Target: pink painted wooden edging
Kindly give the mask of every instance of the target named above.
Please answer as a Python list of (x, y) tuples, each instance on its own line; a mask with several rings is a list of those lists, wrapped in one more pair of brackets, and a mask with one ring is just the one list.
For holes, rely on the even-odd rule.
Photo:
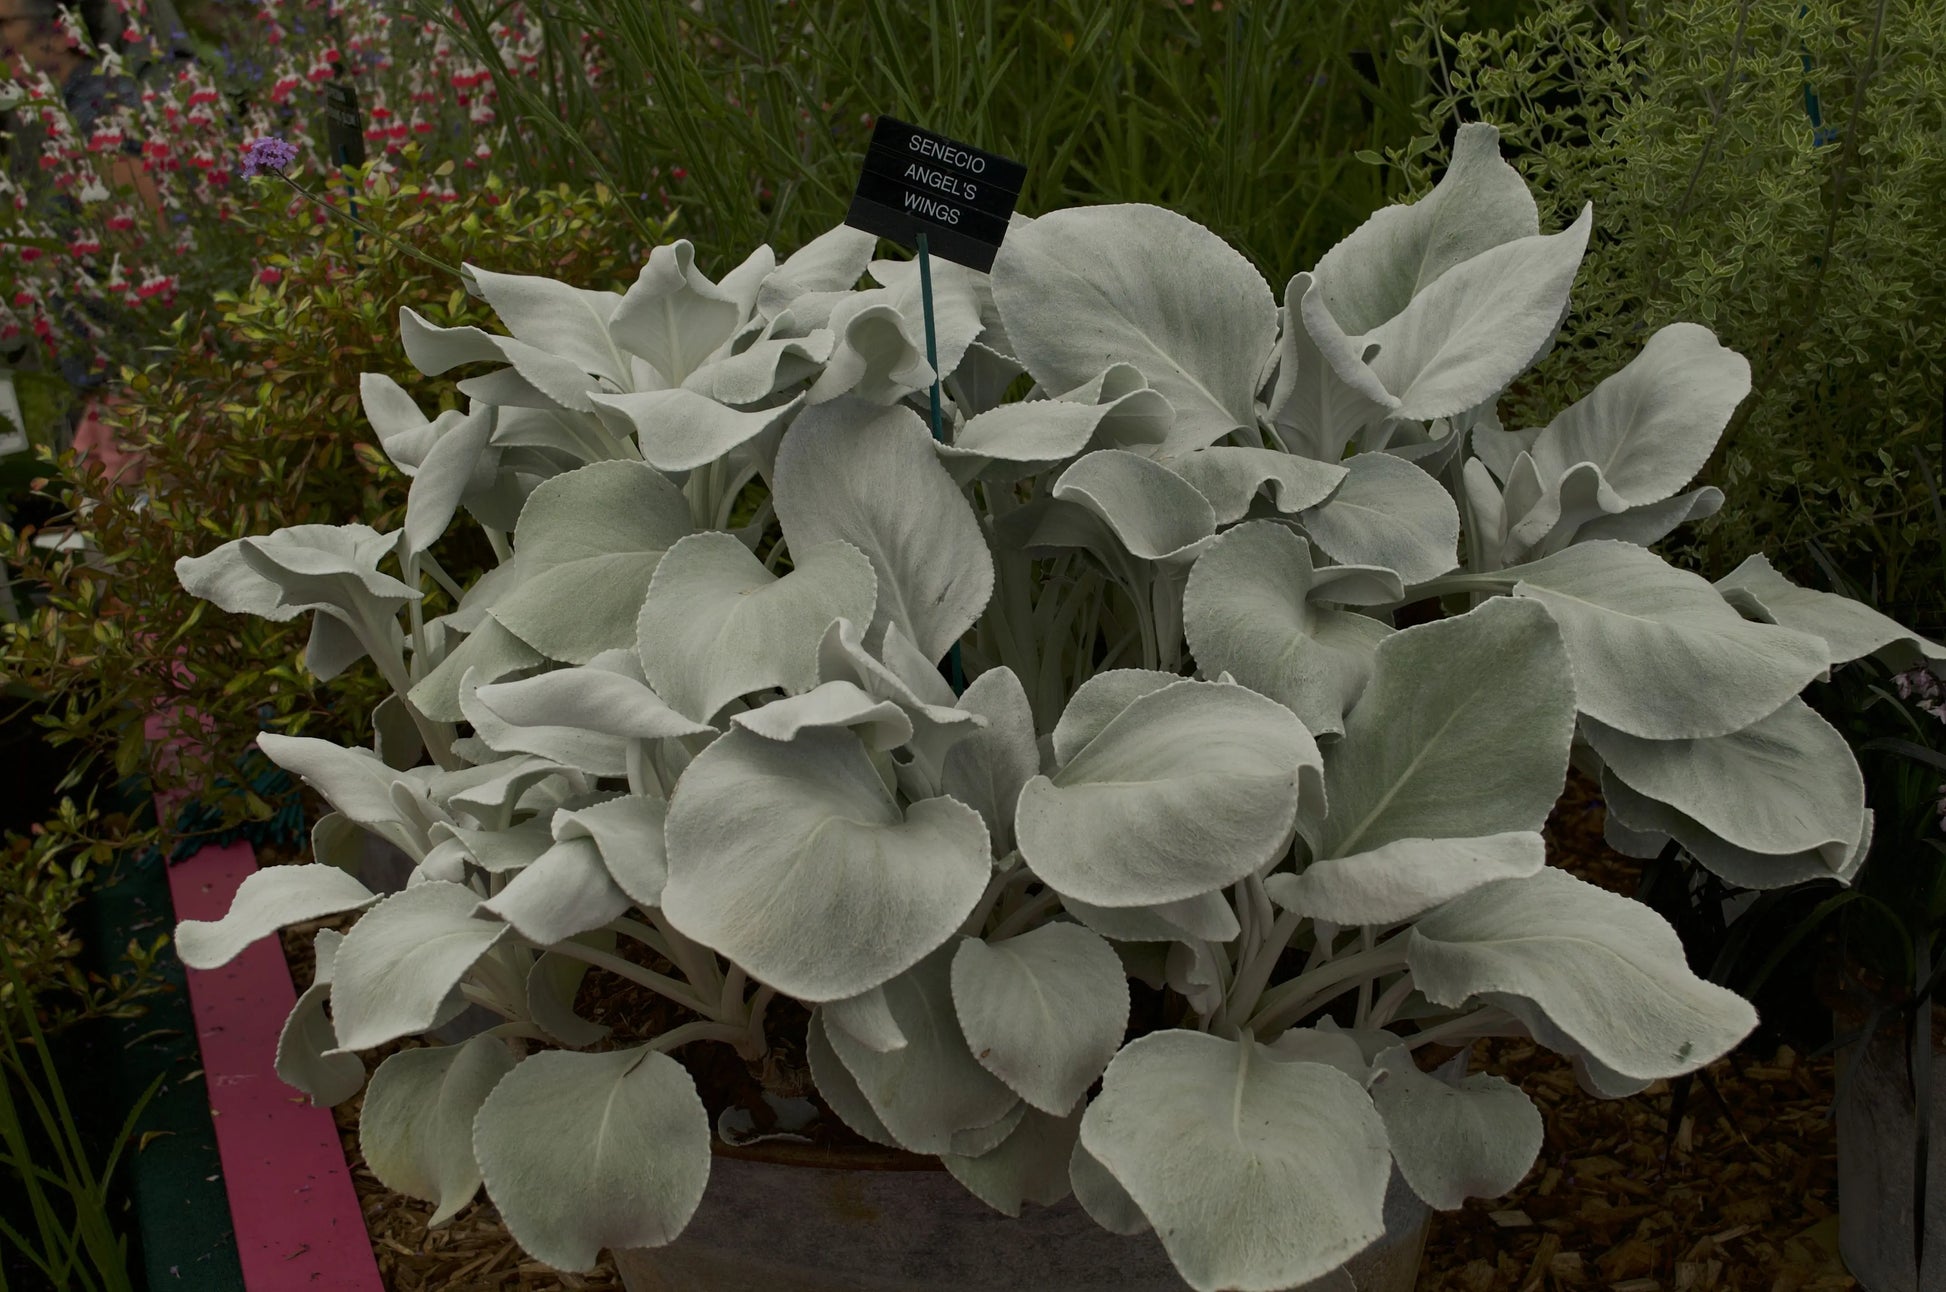
[[(186, 972), (221, 1161), (246, 1286), (249, 1292), (289, 1292), (331, 1289), (346, 1292), (384, 1292), (333, 1116), (278, 1079), (273, 1070), (277, 1040), (296, 995), (277, 939), (261, 939), (220, 970)], [(251, 846), (209, 846), (168, 870), (177, 919), (215, 920), (227, 911), (241, 881), (258, 868)]]

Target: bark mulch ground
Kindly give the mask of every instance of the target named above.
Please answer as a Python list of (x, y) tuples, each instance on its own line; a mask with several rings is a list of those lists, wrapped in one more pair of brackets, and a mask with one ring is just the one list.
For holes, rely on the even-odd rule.
[[(1632, 1098), (1600, 1102), (1580, 1092), (1568, 1061), (1529, 1043), (1502, 1041), (1483, 1046), (1476, 1068), (1503, 1076), (1523, 1087), (1542, 1111), (1547, 1133), (1540, 1159), (1521, 1185), (1506, 1197), (1435, 1216), (1418, 1285), (1424, 1292), (1554, 1292), (1603, 1288), (1612, 1292), (1823, 1292), (1856, 1287), (1837, 1256), (1835, 1128), (1827, 1118), (1835, 1078), (1831, 1059), (1807, 1060), (1783, 1046), (1768, 1054), (1736, 1053), (1710, 1066), (1716, 1092), (1697, 1082), (1672, 1144), (1666, 1136), (1673, 1091), (1663, 1082)], [(389, 1192), (365, 1169), (355, 1133), (362, 1096), (337, 1108), (336, 1115), (382, 1275), (392, 1292), (505, 1292), (512, 1289), (619, 1289), (609, 1266), (585, 1277), (559, 1273), (526, 1258), (482, 1198), (436, 1232), (425, 1228), (430, 1206)], [(1551, 859), (1583, 878), (1632, 894), (1640, 865), (1609, 851), (1601, 842), (1601, 805), (1590, 784), (1576, 776), (1548, 828)], [(294, 973), (309, 978), (309, 933), (285, 938)]]

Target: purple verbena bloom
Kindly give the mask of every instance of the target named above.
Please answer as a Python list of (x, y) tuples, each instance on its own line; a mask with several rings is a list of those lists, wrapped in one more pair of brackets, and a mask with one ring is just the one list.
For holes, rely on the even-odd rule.
[(248, 179), (264, 173), (282, 173), (297, 157), (298, 149), (295, 144), (273, 137), (263, 137), (251, 141), (245, 146), (241, 171), (242, 177)]

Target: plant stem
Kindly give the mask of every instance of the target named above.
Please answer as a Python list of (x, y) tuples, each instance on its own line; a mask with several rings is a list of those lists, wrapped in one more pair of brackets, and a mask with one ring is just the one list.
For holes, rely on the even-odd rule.
[(1433, 1043), (1443, 1043), (1452, 1040), (1468, 1040), (1500, 1033), (1499, 1029), (1514, 1021), (1510, 1014), (1496, 1006), (1487, 1006), (1427, 1028), (1405, 1039), (1404, 1043), (1408, 1051)]
[(572, 941), (565, 941), (548, 946), (547, 950), (601, 968), (651, 990), (695, 1013), (713, 1019), (721, 1017), (713, 1006), (706, 1003), (690, 986), (621, 958)]
[(1001, 920), (988, 937), (990, 941), (999, 941), (1023, 932), (1032, 927), (1036, 920), (1055, 909), (1060, 904), (1060, 895), (1051, 889), (1047, 889), (1026, 901)]
[(1357, 952), (1309, 970), (1265, 993), (1247, 1025), (1260, 1036), (1272, 1035), (1339, 995), (1349, 986), (1405, 964), (1402, 933), (1373, 948)]
[(695, 1041), (711, 1040), (725, 1042), (741, 1048), (746, 1036), (744, 1028), (719, 1022), (695, 1021), (679, 1026), (650, 1040), (647, 1044), (652, 1049), (665, 1053)]

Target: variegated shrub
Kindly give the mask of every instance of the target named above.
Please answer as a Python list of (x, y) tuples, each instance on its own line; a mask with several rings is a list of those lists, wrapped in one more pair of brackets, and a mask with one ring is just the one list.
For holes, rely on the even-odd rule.
[[(1748, 365), (1700, 326), (1670, 325), (1544, 428), (1500, 427), (1496, 399), (1550, 346), (1594, 219), (1548, 234), (1489, 126), (1465, 127), (1447, 178), (1421, 202), (1381, 211), (1281, 294), (1216, 235), (1164, 209), (1108, 205), (1017, 221), (990, 275), (934, 268), (944, 439), (930, 435), (918, 273), (841, 228), (779, 263), (767, 247), (712, 283), (682, 242), (659, 248), (625, 294), (469, 270), (509, 335), (402, 320), (407, 354), (430, 375), (466, 365), (468, 409), (428, 418), (388, 380), (367, 379), (364, 405), (387, 454), (414, 479), (403, 529), (307, 526), (234, 542), (178, 566), (184, 584), (228, 611), (314, 615), (308, 663), (324, 679), (368, 655), (397, 691), (375, 714), (376, 749), (265, 734), (260, 745), (336, 808), (315, 828), (315, 862), (253, 875), (223, 920), (180, 926), (182, 959), (209, 967), (281, 925), (363, 910), (348, 934), (318, 936), (318, 976), (288, 1023), (278, 1071), (324, 1104), (349, 1098), (366, 1076), (358, 1052), (427, 1030), (473, 1001), (506, 1021), (465, 1044), (403, 1050), (377, 1068), (363, 1107), (363, 1149), (380, 1178), (451, 1215), (483, 1185), (526, 1251), (565, 1270), (679, 1235), (706, 1188), (713, 1129), (678, 1052), (718, 1044), (759, 1062), (776, 994), (813, 1006), (801, 1048), (825, 1103), (862, 1137), (938, 1157), (974, 1194), (1007, 1213), (1073, 1196), (1108, 1229), (1154, 1229), (1191, 1287), (1282, 1289), (1322, 1274), (1377, 1237), (1392, 1167), (1436, 1208), (1512, 1188), (1539, 1151), (1541, 1119), (1516, 1087), (1480, 1074), (1450, 1088), (1420, 1069), (1424, 1047), (1524, 1034), (1572, 1056), (1588, 1089), (1611, 1097), (1702, 1066), (1753, 1028), (1749, 1004), (1690, 974), (1674, 932), (1652, 911), (1546, 866), (1540, 831), (1573, 761), (1601, 779), (1614, 844), (1650, 856), (1672, 841), (1736, 883), (1764, 887), (1853, 874), (1871, 837), (1861, 778), (1844, 741), (1797, 697), (1806, 684), (1861, 654), (1940, 659), (1942, 650), (1854, 603), (1790, 585), (1757, 556), (1717, 583), (1667, 565), (1646, 546), (1722, 502), (1713, 488), (1682, 492), (1748, 388)], [(694, 1017), (626, 1045), (571, 1009), (584, 973), (617, 974)], [(502, 563), (470, 588), (456, 588), (429, 551), (462, 510), (483, 527)], [(381, 899), (348, 872), (362, 830), (411, 855), (412, 883)], [(1401, 630), (1397, 612), (1437, 597), (1447, 615)], [(957, 644), (970, 685), (955, 696), (939, 665)], [(427, 619), (420, 602), (436, 583), (458, 608)], [(1130, 1032), (1131, 990), (1160, 1025)]]

